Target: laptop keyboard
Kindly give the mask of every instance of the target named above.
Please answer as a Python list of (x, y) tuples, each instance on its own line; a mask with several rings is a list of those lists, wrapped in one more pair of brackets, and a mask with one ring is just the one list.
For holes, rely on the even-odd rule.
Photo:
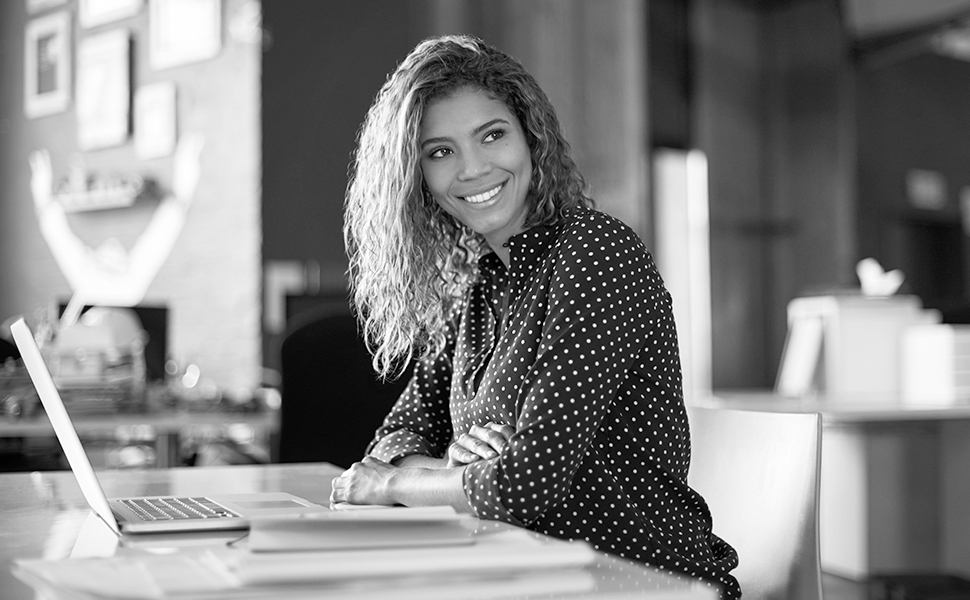
[(205, 497), (159, 497), (155, 498), (122, 499), (120, 502), (138, 516), (142, 521), (160, 521), (202, 519), (212, 519), (238, 517), (239, 515), (228, 510)]

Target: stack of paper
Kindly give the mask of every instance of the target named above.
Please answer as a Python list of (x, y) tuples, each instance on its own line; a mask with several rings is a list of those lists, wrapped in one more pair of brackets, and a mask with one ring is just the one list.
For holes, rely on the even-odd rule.
[(970, 402), (970, 325), (933, 324), (909, 327), (903, 334), (901, 348), (900, 394), (902, 401), (908, 404), (929, 404)]
[(474, 544), (460, 547), (439, 546), (415, 548), (374, 549), (343, 552), (276, 552), (270, 553), (248, 552), (225, 556), (224, 563), (229, 572), (245, 585), (256, 585), (396, 576), (435, 575), (490, 572), (504, 573), (525, 570), (578, 567), (590, 564), (595, 558), (594, 551), (585, 544), (554, 541), (542, 542), (523, 530), (476, 536)]
[(466, 527), (467, 518), (462, 517), (449, 507), (422, 507), (403, 510), (399, 508), (389, 508), (361, 511), (330, 511), (304, 514), (297, 516), (256, 518), (251, 521), (248, 548), (255, 552), (276, 552), (318, 550), (343, 550), (369, 548), (388, 548), (465, 545), (474, 543), (473, 527)]
[[(328, 516), (254, 520), (249, 539), (235, 544), (205, 548), (191, 547), (175, 553), (131, 552), (110, 557), (60, 560), (19, 560), (13, 573), (40, 591), (55, 592), (54, 597), (92, 596), (97, 598), (160, 599), (281, 597), (384, 598), (391, 589), (394, 598), (449, 599), (469, 585), (477, 599), (531, 594), (576, 595), (594, 588), (594, 576), (584, 567), (596, 561), (596, 553), (586, 543), (558, 541), (513, 528), (494, 533), (474, 533), (470, 524), (476, 522), (446, 509), (389, 509), (382, 511), (331, 512)], [(414, 544), (407, 544), (407, 536), (414, 536)]]

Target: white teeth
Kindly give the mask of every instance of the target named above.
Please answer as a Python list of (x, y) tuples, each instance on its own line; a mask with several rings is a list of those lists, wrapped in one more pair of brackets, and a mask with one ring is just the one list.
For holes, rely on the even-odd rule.
[(471, 203), (481, 203), (486, 201), (498, 194), (504, 184), (503, 184), (483, 193), (472, 196), (463, 197), (465, 201)]

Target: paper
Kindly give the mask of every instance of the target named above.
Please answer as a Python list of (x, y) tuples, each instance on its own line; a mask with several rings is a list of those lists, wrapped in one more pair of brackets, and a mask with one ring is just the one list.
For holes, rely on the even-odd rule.
[(98, 597), (121, 598), (132, 600), (156, 600), (188, 593), (196, 594), (239, 588), (239, 583), (209, 553), (201, 554), (181, 554), (59, 560), (55, 561), (35, 560), (17, 560), (13, 574), (34, 587), (88, 594)]
[(248, 544), (250, 551), (265, 552), (375, 548), (390, 548), (473, 544), (473, 529), (463, 525), (464, 519), (449, 507), (428, 507), (424, 508), (387, 508), (380, 510), (337, 512), (331, 511), (298, 516), (258, 518), (251, 520)]
[(823, 345), (824, 322), (821, 317), (799, 316), (791, 320), (776, 384), (776, 390), (779, 395), (787, 397), (799, 397), (807, 395), (812, 389), (815, 380)]
[(904, 274), (898, 268), (887, 272), (876, 259), (870, 257), (861, 260), (857, 263), (856, 270), (861, 286), (862, 294), (867, 297), (879, 298), (891, 296), (897, 292), (905, 279)]
[(469, 546), (367, 550), (254, 553), (241, 548), (225, 547), (163, 555), (142, 553), (104, 558), (46, 560), (38, 559), (18, 560), (13, 571), (16, 576), (39, 591), (47, 591), (53, 598), (83, 594), (100, 597), (148, 600), (207, 598), (350, 598), (357, 600), (386, 598), (390, 589), (396, 599), (434, 600), (454, 598), (457, 590), (474, 590), (476, 599), (531, 593), (576, 594), (592, 589), (595, 581), (591, 572), (583, 568), (596, 560), (596, 552), (584, 542), (567, 542), (539, 537), (523, 530), (475, 535), (476, 543)]
[(475, 536), (473, 545), (454, 547), (401, 548), (327, 552), (255, 552), (227, 555), (227, 569), (247, 585), (330, 581), (339, 579), (405, 576), (419, 574), (446, 574), (519, 571), (523, 570), (585, 566), (595, 560), (595, 552), (586, 543), (539, 539), (525, 530)]

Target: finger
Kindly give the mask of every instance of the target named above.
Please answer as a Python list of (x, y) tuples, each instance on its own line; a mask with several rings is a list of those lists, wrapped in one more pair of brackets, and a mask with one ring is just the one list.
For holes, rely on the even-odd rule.
[(457, 441), (461, 446), (483, 458), (488, 459), (496, 457), (498, 452), (488, 442), (473, 434), (462, 434)]
[(502, 434), (494, 430), (484, 427), (475, 425), (471, 427), (470, 434), (475, 438), (488, 445), (496, 453), (500, 452), (504, 447), (506, 440)]
[(468, 464), (482, 459), (482, 457), (475, 453), (463, 447), (456, 442), (449, 447), (448, 455), (451, 466)]
[(515, 433), (515, 429), (511, 425), (499, 423), (491, 422), (486, 423), (486, 427), (495, 431), (501, 434), (507, 439), (511, 437)]

